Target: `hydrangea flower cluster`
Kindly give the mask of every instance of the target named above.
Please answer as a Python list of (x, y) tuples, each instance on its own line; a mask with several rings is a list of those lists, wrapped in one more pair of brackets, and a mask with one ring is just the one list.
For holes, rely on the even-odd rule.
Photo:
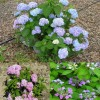
[(49, 20), (45, 18), (41, 18), (39, 22), (40, 27), (41, 26), (45, 26), (43, 25), (49, 24)]
[(32, 30), (32, 35), (39, 34), (41, 33), (41, 30), (39, 26), (35, 26), (35, 28), (36, 29)]
[(17, 75), (17, 78), (20, 74), (21, 66), (16, 64), (17, 65), (10, 66), (7, 70), (7, 74), (10, 75)]
[(60, 100), (64, 100), (62, 99), (69, 100), (67, 99), (72, 98), (73, 91), (72, 88), (68, 88), (67, 91), (65, 87), (60, 87), (62, 88), (58, 88), (58, 93), (55, 93), (55, 96), (60, 98)]
[(65, 6), (66, 6), (70, 3), (69, 2), (68, 0), (59, 0), (59, 2), (63, 4)]
[(68, 82), (70, 85), (75, 86), (79, 86), (80, 87), (91, 82), (89, 80), (85, 80), (87, 81), (81, 80), (81, 81), (76, 77), (72, 78), (70, 78)]
[(95, 92), (90, 92), (90, 90), (83, 90), (83, 92), (79, 94), (79, 98), (83, 100), (83, 99), (86, 100), (94, 100), (96, 97)]
[[(89, 33), (84, 29), (78, 26), (72, 26), (75, 22), (76, 18), (78, 18), (78, 13), (76, 9), (72, 8), (69, 7), (69, 2), (68, 0), (59, 0), (59, 2), (58, 3), (54, 1), (51, 0), (50, 2), (44, 2), (44, 4), (39, 4), (39, 5), (35, 2), (29, 2), (29, 4), (20, 3), (17, 7), (17, 11), (19, 11), (14, 15), (18, 15), (17, 19), (14, 22), (13, 28), (16, 29), (18, 29), (20, 34), (21, 34), (20, 37), (23, 38), (23, 39), (29, 47), (35, 48), (41, 52), (39, 53), (45, 54), (43, 55), (45, 58), (45, 55), (49, 55), (49, 57), (54, 58), (54, 57), (51, 56), (58, 56), (55, 58), (59, 59), (65, 59), (69, 57), (73, 54), (80, 52), (88, 48), (89, 44), (88, 39), (88, 35)], [(69, 8), (65, 11), (63, 10), (63, 6), (65, 6)], [(54, 42), (50, 42), (55, 40), (58, 39), (59, 42), (55, 43)], [(22, 26), (24, 26), (23, 30), (22, 31)], [(26, 30), (30, 30), (28, 31), (26, 33)], [(61, 5), (62, 3), (62, 7), (61, 9)], [(28, 10), (28, 14), (26, 14), (27, 12)], [(50, 45), (47, 44), (49, 43)], [(43, 6), (44, 5), (46, 6)], [(24, 13), (21, 13), (22, 12)], [(23, 41), (22, 42), (23, 44)]]
[(100, 67), (100, 62), (95, 63), (93, 62), (91, 63), (87, 63), (87, 67), (91, 69), (91, 70), (95, 70), (96, 68)]
[[(39, 89), (38, 84), (41, 84), (42, 87), (43, 83), (40, 83), (43, 81), (40, 81), (38, 77), (37, 74), (31, 74), (34, 72), (28, 72), (31, 70), (27, 69), (26, 68), (25, 72), (20, 69), (22, 69), (21, 66), (16, 64), (17, 65), (13, 65), (8, 68), (7, 73), (9, 76), (10, 74), (10, 78), (7, 82), (7, 86), (8, 86), (5, 92), (7, 93), (7, 100), (38, 100), (38, 98), (35, 98), (36, 94), (34, 92), (34, 87), (36, 90), (38, 86)], [(16, 96), (16, 90), (18, 95), (19, 94), (21, 96), (17, 96), (17, 94)], [(41, 86), (39, 91), (41, 92)], [(9, 85), (11, 85), (10, 88), (9, 90)], [(12, 85), (12, 82), (16, 82), (14, 83)], [(13, 94), (11, 93), (15, 93), (15, 94)], [(25, 76), (26, 74), (26, 78)], [(37, 81), (39, 80), (39, 82)]]
[(36, 8), (30, 11), (30, 15), (34, 16), (38, 16), (37, 15), (42, 13), (42, 9), (38, 8)]
[(62, 48), (64, 49), (59, 49), (58, 54), (59, 58), (62, 59), (66, 58), (68, 56), (68, 52), (67, 48)]
[(64, 82), (59, 79), (55, 79), (57, 80), (53, 80), (52, 82), (60, 84), (64, 84)]

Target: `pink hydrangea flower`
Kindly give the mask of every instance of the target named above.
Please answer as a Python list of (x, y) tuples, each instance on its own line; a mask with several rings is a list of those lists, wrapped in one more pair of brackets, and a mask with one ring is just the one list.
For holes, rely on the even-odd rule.
[(14, 100), (22, 100), (24, 99), (20, 96), (18, 96), (14, 98), (16, 99)]
[(32, 82), (28, 82), (26, 88), (29, 92), (33, 90), (33, 83)]
[(11, 96), (11, 94), (9, 94), (7, 100), (13, 100)]
[(56, 93), (55, 96), (59, 96), (59, 93)]
[(36, 83), (37, 81), (37, 75), (36, 74), (32, 74), (31, 78), (32, 80), (32, 82)]
[(38, 98), (33, 98), (33, 100), (38, 100)]
[(28, 94), (28, 98), (32, 98), (33, 96), (33, 92), (32, 91)]
[(21, 66), (16, 64), (11, 66), (10, 66), (7, 71), (8, 76), (10, 74), (19, 76), (20, 74)]
[(30, 100), (28, 98), (24, 98), (24, 100)]
[(67, 95), (65, 96), (66, 100), (69, 99), (69, 95)]
[(22, 97), (27, 98), (27, 95), (25, 94), (23, 94)]
[(60, 95), (60, 99), (63, 99), (63, 95)]
[(23, 79), (21, 82), (21, 86), (24, 87), (26, 87), (28, 82), (26, 81), (28, 80)]

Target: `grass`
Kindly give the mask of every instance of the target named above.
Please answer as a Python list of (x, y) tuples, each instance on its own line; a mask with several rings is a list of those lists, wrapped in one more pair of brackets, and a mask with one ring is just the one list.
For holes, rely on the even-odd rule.
[(30, 61), (30, 58), (25, 54), (21, 52), (16, 52), (15, 55), (14, 60), (19, 63), (28, 62)]
[(9, 0), (0, 0), (0, 3), (4, 3), (8, 1)]
[(6, 47), (4, 46), (0, 46), (0, 62), (4, 62), (5, 61), (5, 57), (4, 57), (3, 53), (6, 49)]

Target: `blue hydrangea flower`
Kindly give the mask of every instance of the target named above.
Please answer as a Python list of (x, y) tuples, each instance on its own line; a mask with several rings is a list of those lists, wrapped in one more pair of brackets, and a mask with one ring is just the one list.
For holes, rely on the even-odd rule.
[(49, 20), (45, 18), (41, 18), (39, 21), (39, 25), (42, 26), (47, 25), (45, 24), (49, 24)]
[(76, 9), (69, 9), (68, 11), (71, 15), (72, 18), (75, 19), (78, 17), (78, 13)]
[(39, 26), (35, 26), (35, 28), (36, 29), (32, 30), (32, 35), (39, 34), (41, 33), (41, 28)]
[(82, 49), (84, 50), (88, 48), (89, 44), (89, 43), (88, 39), (85, 38), (86, 43), (85, 41), (82, 45)]
[(17, 18), (14, 22), (13, 27), (15, 29), (16, 29), (20, 27), (18, 24)]
[(51, 32), (48, 36), (53, 37), (51, 36), (55, 33), (53, 32)]
[(81, 27), (75, 26), (73, 28), (72, 26), (69, 30), (69, 33), (73, 35), (74, 37), (78, 37), (82, 32), (83, 34), (83, 29)]
[(59, 16), (58, 14), (57, 17), (64, 17), (64, 15), (62, 11)]
[(79, 43), (78, 39), (77, 39), (73, 41), (74, 51), (80, 51), (81, 50), (81, 46), (83, 46)]
[(78, 39), (77, 39), (73, 41), (74, 51), (78, 51), (87, 49), (89, 45), (89, 43), (87, 39), (84, 40), (87, 41), (83, 43), (79, 43)]
[(14, 15), (15, 17), (20, 15), (21, 13), (19, 10), (18, 12), (14, 12)]
[(57, 33), (58, 36), (63, 36), (65, 33), (65, 29), (61, 27), (57, 27), (54, 29), (54, 33)]
[(70, 21), (73, 25), (76, 21), (72, 19), (71, 20), (70, 18)]
[(72, 38), (68, 37), (67, 36), (64, 40), (64, 44), (65, 43), (69, 45), (72, 44), (73, 40)]
[(57, 27), (65, 25), (64, 24), (64, 22), (63, 18), (56, 18), (53, 20), (53, 24), (52, 22), (51, 27)]
[(27, 24), (25, 23), (29, 21), (29, 19), (28, 15), (22, 15), (17, 18), (18, 24), (23, 24), (21, 25)]
[(58, 57), (61, 59), (65, 59), (68, 55), (68, 51), (67, 48), (62, 48), (64, 49), (59, 49), (58, 53)]
[(85, 30), (83, 30), (83, 34), (84, 38), (88, 38), (88, 34), (90, 34)]
[(31, 2), (27, 5), (31, 8), (35, 8), (39, 5), (35, 2)]
[(66, 6), (70, 3), (69, 2), (68, 0), (59, 0), (59, 2), (63, 4), (65, 6)]
[(42, 9), (38, 8), (36, 8), (32, 10), (31, 9), (30, 14), (33, 16), (37, 16), (37, 15), (42, 13)]
[(28, 21), (33, 22), (33, 19), (31, 18), (28, 19), (30, 20)]
[(52, 18), (56, 18), (57, 17), (53, 14), (51, 14), (50, 13), (49, 18), (54, 19)]
[(28, 5), (24, 3), (20, 3), (19, 5), (18, 3), (17, 10), (20, 11), (28, 11), (30, 9)]

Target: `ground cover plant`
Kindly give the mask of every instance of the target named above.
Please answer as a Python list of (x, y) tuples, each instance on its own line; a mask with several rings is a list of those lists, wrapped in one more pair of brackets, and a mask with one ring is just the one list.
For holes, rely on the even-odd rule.
[(45, 85), (43, 83), (43, 78), (36, 76), (38, 75), (34, 73), (28, 68), (23, 68), (19, 65), (15, 64), (17, 65), (13, 65), (9, 67), (8, 66), (7, 73), (9, 76), (6, 81), (5, 83), (6, 83), (5, 95), (7, 98), (7, 100), (37, 100), (42, 96), (42, 92), (45, 88)]
[(3, 54), (3, 53), (6, 49), (6, 47), (4, 46), (0, 46), (0, 62), (4, 62), (5, 58)]
[(29, 2), (29, 4), (22, 3), (18, 4), (17, 8), (17, 12), (14, 15), (17, 17), (14, 22), (13, 28), (17, 30), (16, 31), (18, 37), (20, 41), (29, 47), (33, 48), (38, 54), (39, 58), (42, 58), (47, 60), (52, 59), (58, 60), (61, 59), (65, 59), (69, 57), (77, 54), (80, 53), (87, 48), (88, 48), (89, 43), (88, 40), (88, 32), (84, 29), (79, 26), (74, 26), (75, 21), (78, 17), (78, 13), (76, 9), (70, 4), (69, 4), (68, 0), (45, 0), (45, 2), (40, 4), (38, 4), (35, 2)]
[(58, 64), (57, 64), (53, 62), (51, 62), (50, 65), (51, 70), (50, 73), (50, 100), (100, 100), (100, 66), (98, 66), (98, 63), (87, 63), (83, 62), (77, 63), (69, 62), (65, 62)]

